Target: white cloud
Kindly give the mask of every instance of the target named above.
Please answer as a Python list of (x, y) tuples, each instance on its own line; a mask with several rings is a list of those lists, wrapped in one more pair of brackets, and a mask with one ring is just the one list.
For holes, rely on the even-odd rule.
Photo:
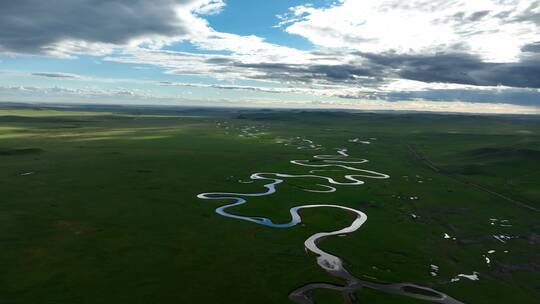
[(540, 22), (534, 22), (534, 15), (540, 13), (539, 1), (519, 0), (477, 0), (473, 1), (463, 0), (450, 1), (446, 0), (416, 0), (412, 1), (392, 0), (367, 1), (343, 0), (331, 7), (316, 9), (312, 7), (299, 6), (291, 9), (289, 20), (285, 17), (281, 17), (281, 24), (286, 25), (285, 30), (289, 33), (303, 36), (319, 47), (330, 48), (345, 48), (374, 53), (393, 51), (400, 53), (429, 53), (455, 51), (463, 51), (476, 54), (489, 61), (509, 62), (518, 60), (523, 45), (540, 40)]
[(28, 93), (36, 93), (36, 97), (40, 95), (76, 96), (89, 96), (98, 97), (109, 96), (107, 97), (116, 96), (123, 96), (148, 98), (153, 96), (144, 90), (122, 88), (120, 87), (111, 89), (97, 88), (79, 88), (59, 87), (57, 86), (51, 87), (21, 86), (0, 86), (0, 92), (7, 93), (25, 92)]
[(223, 0), (209, 0), (211, 1), (206, 1), (200, 4), (198, 8), (194, 9), (194, 12), (198, 14), (211, 15), (219, 14), (223, 10), (226, 5), (225, 1)]
[(476, 103), (470, 102), (446, 101), (413, 100), (415, 101), (386, 101), (366, 100), (353, 103), (346, 103), (342, 102), (334, 103), (322, 103), (322, 105), (339, 108), (365, 110), (382, 111), (409, 111), (432, 112), (457, 113), (480, 114), (517, 114), (540, 115), (540, 110), (538, 107), (524, 106), (501, 103)]
[(312, 95), (314, 96), (333, 97), (342, 96), (355, 94), (359, 95), (366, 92), (366, 90), (357, 88), (351, 88), (346, 86), (328, 85), (320, 85), (308, 87), (301, 87), (297, 86), (293, 87), (276, 87), (260, 86), (250, 85), (252, 86), (229, 84), (208, 84), (196, 83), (162, 82), (159, 85), (174, 87), (185, 87), (210, 88), (224, 90), (247, 91), (252, 91), (270, 93), (288, 93)]
[(201, 49), (217, 51), (227, 51), (238, 57), (242, 57), (242, 62), (286, 62), (305, 63), (306, 56), (310, 56), (308, 52), (302, 51), (292, 48), (278, 45), (266, 42), (263, 38), (254, 35), (244, 36), (228, 33), (218, 32), (210, 29), (205, 36), (193, 37), (189, 40)]

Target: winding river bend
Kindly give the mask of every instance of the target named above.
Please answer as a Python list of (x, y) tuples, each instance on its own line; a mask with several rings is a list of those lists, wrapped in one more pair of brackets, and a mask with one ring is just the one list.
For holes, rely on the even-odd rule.
[[(451, 304), (463, 304), (463, 303), (445, 294), (430, 288), (408, 283), (386, 284), (363, 280), (357, 278), (347, 271), (341, 258), (324, 251), (317, 246), (318, 242), (324, 238), (333, 236), (353, 233), (361, 227), (367, 220), (367, 215), (359, 210), (343, 206), (331, 204), (312, 204), (296, 206), (290, 209), (291, 221), (284, 223), (275, 223), (269, 218), (257, 216), (246, 216), (230, 213), (227, 209), (248, 203), (248, 198), (275, 194), (278, 185), (290, 178), (315, 178), (320, 179), (327, 184), (316, 184), (326, 190), (304, 190), (311, 192), (328, 193), (337, 191), (336, 186), (353, 186), (365, 184), (364, 179), (389, 179), (389, 175), (359, 168), (358, 166), (369, 161), (365, 159), (355, 160), (349, 160), (347, 149), (338, 149), (336, 155), (315, 155), (314, 160), (291, 160), (290, 163), (301, 166), (312, 168), (309, 174), (298, 175), (279, 173), (255, 173), (250, 176), (251, 181), (262, 180), (267, 181), (262, 192), (250, 193), (212, 192), (202, 193), (197, 196), (199, 199), (226, 201), (231, 203), (218, 207), (215, 211), (222, 216), (245, 221), (274, 228), (290, 228), (302, 222), (299, 211), (303, 209), (324, 208), (336, 208), (357, 215), (349, 226), (336, 231), (316, 233), (305, 240), (304, 244), (306, 249), (316, 255), (318, 265), (332, 276), (342, 279), (346, 284), (338, 285), (326, 283), (313, 283), (305, 285), (289, 293), (289, 299), (296, 303), (307, 304), (314, 304), (313, 291), (320, 289), (330, 289), (341, 293), (345, 303), (357, 303), (355, 292), (363, 288), (367, 288), (390, 294), (395, 294), (436, 303)], [(316, 172), (335, 171), (335, 169), (354, 171), (344, 176), (345, 182), (337, 181), (330, 177), (315, 174)]]

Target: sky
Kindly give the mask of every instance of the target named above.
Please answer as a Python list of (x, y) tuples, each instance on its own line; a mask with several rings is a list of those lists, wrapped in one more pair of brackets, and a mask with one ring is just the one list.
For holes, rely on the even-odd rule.
[(7, 102), (216, 106), (321, 108), (520, 114), (540, 114), (540, 0), (312, 0), (151, 0), (20, 0), (0, 2), (0, 101)]

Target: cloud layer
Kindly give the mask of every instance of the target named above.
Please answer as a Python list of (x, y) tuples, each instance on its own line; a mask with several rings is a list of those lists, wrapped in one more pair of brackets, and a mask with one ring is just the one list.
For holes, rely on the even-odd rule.
[(290, 13), (281, 16), (281, 24), (287, 32), (305, 37), (318, 46), (329, 48), (348, 48), (371, 53), (377, 53), (390, 51), (415, 54), (445, 52), (465, 52), (477, 55), (485, 60), (499, 62), (515, 61), (520, 58), (521, 47), (532, 42), (540, 41), (540, 2), (527, 0), (477, 0), (473, 1), (461, 0), (413, 0), (409, 1), (395, 0), (363, 1), (349, 0), (341, 0), (338, 4), (331, 7), (318, 9), (308, 6), (291, 7)]
[(205, 28), (205, 23), (192, 13), (204, 13), (209, 14), (219, 11), (224, 5), (223, 1), (179, 0), (158, 0), (154, 1), (138, 0), (111, 0), (107, 1), (85, 0), (62, 0), (52, 1), (30, 0), (0, 1), (0, 50), (7, 52), (33, 54), (51, 54), (62, 50), (62, 43), (65, 49), (72, 50), (89, 51), (93, 48), (104, 48), (120, 45), (128, 44), (134, 41), (154, 43), (164, 39), (185, 37), (193, 34), (200, 28)]
[[(305, 50), (269, 42), (262, 37), (224, 32), (213, 29), (204, 16), (220, 13), (226, 6), (225, 0), (61, 0), (55, 1), (21, 0), (0, 2), (0, 53), (15, 55), (77, 56), (81, 54), (98, 56), (99, 60), (157, 67), (170, 75), (196, 75), (214, 79), (216, 83), (185, 83), (168, 81), (156, 85), (170, 89), (201, 88), (233, 91), (289, 94), (358, 100), (416, 101), (420, 99), (443, 102), (458, 101), (485, 103), (508, 103), (540, 107), (540, 0), (413, 0), (409, 1), (391, 0), (368, 1), (338, 0), (325, 7), (306, 5), (292, 7), (276, 19), (276, 27), (292, 35), (304, 37), (313, 44), (313, 49)], [(36, 71), (31, 75), (43, 78), (87, 81), (91, 79), (74, 74), (51, 71)], [(188, 43), (194, 50), (184, 51), (165, 48), (179, 42)], [(250, 81), (251, 85), (237, 85), (237, 81)]]
[(125, 104), (148, 105), (150, 100), (155, 105), (169, 105), (173, 103), (177, 105), (194, 106), (209, 106), (262, 107), (328, 108), (333, 109), (339, 108), (372, 111), (381, 111), (390, 110), (432, 112), (463, 113), (508, 114), (525, 114), (540, 115), (540, 109), (535, 107), (516, 105), (505, 103), (444, 102), (436, 102), (425, 100), (416, 100), (397, 102), (378, 100), (367, 100), (360, 102), (351, 101), (346, 99), (340, 100), (329, 100), (317, 101), (307, 100), (294, 103), (288, 102), (278, 102), (274, 100), (256, 99), (246, 99), (242, 100), (232, 99), (205, 100), (156, 96), (143, 91), (120, 88), (110, 89), (74, 89), (58, 87), (32, 87), (24, 86), (12, 87), (0, 86), (0, 102), (13, 101), (12, 97), (18, 97), (17, 101), (34, 102), (39, 98), (40, 102), (53, 103), (85, 103), (90, 102), (108, 104), (118, 102)]

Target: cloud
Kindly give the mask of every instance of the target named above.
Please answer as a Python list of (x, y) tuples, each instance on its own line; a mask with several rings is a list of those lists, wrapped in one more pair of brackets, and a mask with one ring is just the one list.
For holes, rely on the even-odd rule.
[[(351, 77), (343, 80), (341, 76), (335, 78), (326, 76), (322, 72), (314, 81), (313, 71), (332, 69), (328, 67), (313, 69), (305, 66), (300, 72), (300, 67), (294, 66), (297, 75), (291, 75), (288, 65), (262, 64), (265, 68), (282, 70), (276, 74), (269, 73), (264, 76), (257, 76), (257, 81), (249, 85), (240, 85), (233, 82), (223, 83), (208, 83), (186, 82), (160, 81), (118, 78), (98, 78), (79, 75), (60, 73), (31, 73), (40, 77), (46, 77), (76, 80), (79, 87), (86, 83), (93, 86), (97, 83), (124, 85), (132, 87), (141, 85), (146, 88), (153, 88), (152, 92), (160, 92), (160, 87), (178, 88), (177, 94), (187, 94), (186, 88), (191, 88), (276, 94), (287, 94), (288, 97), (277, 96), (273, 99), (290, 98), (294, 95), (294, 99), (302, 98), (337, 98), (361, 100), (367, 99), (393, 101), (428, 100), (433, 102), (444, 101), (458, 101), (482, 103), (506, 103), (520, 105), (537, 106), (540, 98), (540, 89), (528, 88), (519, 88), (504, 86), (481, 86), (440, 82), (432, 83), (421, 81), (393, 78), (365, 77)], [(226, 63), (233, 66), (237, 63), (227, 60), (223, 61), (218, 58), (206, 59), (211, 62)], [(285, 81), (280, 81), (280, 85), (272, 84), (272, 81), (288, 77), (290, 83), (286, 86), (282, 85)], [(95, 89), (69, 89), (80, 93), (94, 94)], [(7, 75), (26, 75), (23, 73), (16, 73), (11, 72)], [(344, 71), (355, 71), (351, 67), (345, 67)], [(290, 76), (284, 76), (279, 73), (286, 73)], [(218, 91), (214, 91), (214, 95), (219, 95)], [(101, 92), (112, 92), (108, 89)], [(175, 90), (167, 90), (174, 94)], [(148, 96), (158, 96), (152, 93)], [(244, 69), (245, 65), (239, 65)], [(136, 96), (141, 94), (131, 94)]]
[(328, 48), (346, 48), (371, 53), (392, 52), (414, 54), (421, 54), (441, 52), (466, 52), (480, 56), (483, 60), (498, 62), (511, 62), (519, 59), (521, 46), (540, 39), (540, 1), (520, 0), (479, 0), (475, 1), (459, 0), (454, 1), (442, 0), (415, 0), (411, 1), (391, 0), (371, 1), (341, 0), (331, 7), (317, 8), (302, 6), (291, 8), (288, 16), (281, 16), (280, 22), (287, 32), (305, 37), (317, 46)]
[(520, 22), (527, 22), (532, 23), (538, 26), (540, 26), (540, 1), (527, 1), (529, 2), (528, 7), (511, 19), (511, 21), (519, 23)]
[(539, 53), (540, 53), (540, 42), (534, 42), (536, 43), (531, 43), (523, 46), (521, 50), (524, 52)]
[(437, 102), (426, 100), (394, 101), (370, 100), (364, 100), (362, 101), (352, 102), (348, 103), (344, 102), (319, 102), (313, 103), (314, 106), (321, 107), (352, 109), (368, 111), (403, 111), (407, 112), (411, 111), (420, 112), (434, 112), (472, 114), (493, 114), (497, 115), (512, 114), (540, 115), (540, 111), (537, 107), (533, 107), (517, 105), (505, 103), (482, 103), (455, 101), (443, 101)]
[(75, 89), (60, 87), (0, 86), (0, 101), (13, 101), (12, 97), (16, 95), (18, 101), (32, 102), (38, 100), (42, 102), (64, 103), (121, 104), (156, 105), (157, 104), (164, 105), (216, 106), (214, 105), (241, 107), (262, 107), (275, 106), (279, 107), (349, 109), (373, 111), (386, 111), (391, 110), (406, 111), (464, 113), (511, 114), (540, 114), (540, 109), (536, 107), (503, 103), (479, 103), (447, 101), (411, 100), (400, 101), (370, 100), (351, 100), (344, 99), (336, 100), (322, 100), (314, 101), (309, 99), (297, 101), (292, 101), (258, 98), (260, 99), (215, 99), (211, 100), (203, 99), (189, 99), (182, 97), (166, 97), (153, 95), (144, 91), (119, 88), (113, 89)]
[(38, 99), (45, 98), (43, 99), (52, 98), (52, 102), (57, 97), (66, 98), (95, 98), (97, 99), (107, 97), (123, 97), (147, 99), (152, 97), (152, 95), (144, 90), (120, 88), (103, 89), (101, 88), (77, 88), (61, 87), (57, 86), (51, 87), (23, 86), (0, 86), (0, 90), (5, 100), (13, 94), (19, 97), (29, 97)]
[(251, 86), (228, 84), (212, 84), (192, 83), (170, 82), (165, 81), (159, 83), (161, 86), (176, 87), (210, 88), (224, 90), (247, 91), (270, 93), (288, 93), (305, 94), (317, 96), (338, 96), (344, 94), (359, 94), (359, 90), (351, 90), (345, 86), (323, 86), (301, 87), (279, 87), (257, 86)]
[(169, 82), (159, 82), (160, 86), (176, 87), (210, 88), (224, 90), (249, 91), (255, 92), (300, 94), (302, 96), (333, 97), (358, 100), (379, 100), (399, 102), (423, 100), (433, 102), (450, 102), (454, 101), (480, 103), (504, 103), (535, 107), (539, 107), (538, 102), (540, 98), (540, 90), (536, 89), (513, 88), (509, 87), (484, 87), (438, 83), (434, 84), (427, 84), (423, 82), (404, 80), (388, 80), (373, 87), (342, 85), (337, 84), (331, 85), (293, 86), (287, 87), (250, 86), (230, 84), (212, 84)]
[(158, 0), (154, 1), (138, 0), (113, 0), (105, 1), (83, 0), (62, 0), (52, 1), (30, 0), (19, 0), (17, 1), (0, 1), (0, 51), (19, 54), (57, 54), (90, 52), (99, 53), (99, 48), (104, 48), (106, 53), (116, 46), (134, 43), (160, 44), (172, 37), (177, 40), (181, 37), (187, 37), (207, 28), (206, 22), (195, 14), (214, 13), (223, 7), (223, 1), (215, 0)]
[(540, 108), (538, 104), (540, 97), (540, 93), (538, 90), (526, 89), (502, 88), (496, 88), (492, 87), (488, 88), (467, 87), (459, 88), (440, 88), (416, 89), (412, 86), (408, 86), (402, 90), (395, 89), (381, 90), (371, 92), (351, 91), (338, 96), (342, 98), (359, 99), (374, 99), (392, 101), (402, 101), (421, 100), (433, 102), (460, 102), (483, 103), (501, 103), (528, 106)]
[(463, 53), (426, 55), (403, 55), (390, 53), (384, 54), (375, 54), (361, 53), (360, 55), (368, 59), (376, 67), (390, 70), (386, 73), (406, 79), (428, 82), (436, 82), (483, 86), (502, 86), (529, 88), (540, 88), (540, 69), (540, 56), (523, 58), (520, 62), (502, 63), (485, 62), (478, 56)]
[(46, 77), (51, 78), (59, 78), (76, 79), (80, 78), (80, 76), (75, 74), (63, 73), (58, 73), (40, 72), (36, 72), (31, 74), (34, 76)]
[(196, 8), (194, 12), (199, 14), (212, 15), (219, 14), (223, 10), (226, 5), (225, 1), (223, 0), (211, 0), (206, 3), (204, 3), (197, 8)]
[[(152, 85), (174, 87), (190, 87), (265, 93), (297, 94), (303, 96), (365, 100), (407, 101), (426, 100), (433, 102), (463, 101), (485, 103), (505, 102), (524, 105), (538, 104), (540, 76), (540, 1), (508, 0), (449, 1), (445, 0), (414, 0), (405, 2), (396, 0), (366, 1), (340, 0), (323, 7), (308, 5), (292, 7), (287, 14), (278, 16), (278, 26), (288, 33), (303, 36), (316, 46), (309, 51), (267, 42), (263, 37), (220, 32), (210, 27), (203, 15), (217, 14), (225, 8), (225, 0), (111, 0), (107, 1), (85, 0), (60, 0), (48, 3), (38, 0), (21, 0), (16, 2), (0, 1), (0, 53), (70, 56), (80, 54), (103, 56), (100, 60), (133, 64), (137, 67), (156, 66), (171, 75), (193, 75), (216, 79), (221, 84), (167, 82), (157, 83), (150, 80), (128, 81), (133, 85)], [(74, 80), (78, 82), (107, 83), (124, 82), (117, 79), (100, 79), (65, 73), (37, 72), (32, 76)], [(112, 97), (123, 91), (125, 96), (142, 97), (142, 91), (104, 90), (100, 92), (88, 89), (74, 92), (62, 91), (57, 94), (84, 94)], [(195, 51), (183, 52), (170, 50), (163, 47), (180, 41), (191, 44)], [(237, 85), (238, 80), (249, 80), (249, 85)]]
[[(532, 37), (540, 37), (531, 22), (514, 20), (532, 7), (523, 1), (511, 0), (506, 2), (482, 0), (482, 6), (454, 0), (451, 5), (446, 1), (414, 1), (405, 5), (401, 1), (387, 0), (376, 2), (348, 1), (338, 1), (331, 7), (296, 6), (290, 9), (290, 16), (280, 16), (281, 23), (287, 26), (285, 30), (292, 33), (298, 27), (319, 28), (321, 36), (303, 35), (315, 43), (321, 38), (321, 49), (305, 51), (269, 43), (257, 36), (244, 36), (210, 30), (205, 35), (191, 38), (190, 42), (201, 50), (220, 51), (226, 54), (215, 55), (145, 49), (141, 48), (127, 50), (117, 56), (109, 56), (105, 60), (137, 64), (147, 64), (159, 66), (171, 74), (205, 75), (222, 80), (248, 79), (299, 87), (303, 86), (320, 85), (346, 87), (347, 91), (380, 92), (380, 87), (400, 79), (424, 82), (436, 86), (441, 83), (468, 86), (493, 87), (540, 88), (540, 78), (535, 76), (540, 73), (540, 56), (530, 55), (536, 45), (523, 42)], [(473, 46), (475, 39), (483, 39), (494, 33), (514, 36), (520, 41), (512, 40), (502, 44), (499, 39), (496, 45)], [(450, 24), (456, 43), (434, 44), (432, 40), (443, 39), (446, 32), (429, 32), (433, 28), (438, 29), (439, 22), (445, 26)], [(509, 45), (517, 48), (517, 56), (501, 61), (493, 61), (497, 52)], [(368, 22), (374, 22), (384, 34), (379, 37), (374, 32), (362, 31)], [(402, 27), (407, 31), (404, 37), (396, 37), (388, 27)], [(395, 49), (394, 39), (404, 39), (409, 45), (400, 51)], [(411, 35), (425, 40), (426, 47), (418, 47)], [(372, 20), (371, 13), (375, 16), (384, 15), (381, 20)], [(335, 44), (325, 40), (329, 35), (333, 36)], [(391, 20), (385, 15), (394, 16), (398, 22)], [(371, 44), (377, 52), (369, 52)], [(362, 11), (357, 8), (364, 8), (369, 11)], [(419, 19), (409, 18), (418, 15)]]
[[(192, 54), (179, 52), (139, 50), (127, 53), (121, 56), (108, 57), (107, 60), (139, 64), (151, 64), (160, 66), (174, 74), (204, 74), (220, 79), (242, 78), (290, 84), (333, 84), (370, 87), (382, 84), (394, 79), (405, 79), (433, 83), (443, 83), (489, 87), (502, 86), (525, 88), (540, 88), (540, 56), (532, 56), (524, 57), (518, 62), (503, 63), (485, 62), (478, 56), (465, 53), (444, 53), (421, 55), (413, 55), (392, 53), (330, 52), (305, 52), (289, 57), (276, 56), (271, 49), (261, 49), (257, 51), (227, 55)], [(255, 53), (260, 55), (254, 60)]]

